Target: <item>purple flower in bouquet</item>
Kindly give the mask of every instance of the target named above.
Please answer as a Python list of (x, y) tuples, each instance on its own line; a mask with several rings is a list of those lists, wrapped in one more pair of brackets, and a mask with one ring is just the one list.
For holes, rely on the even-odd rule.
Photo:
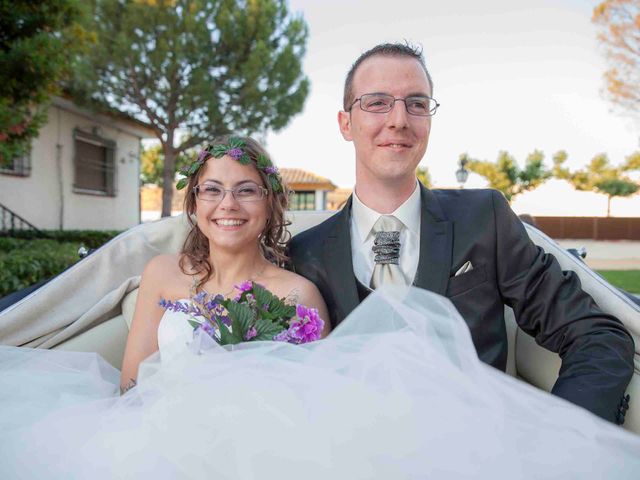
[(275, 166), (272, 165), (265, 167), (263, 170), (265, 174), (269, 175), (278, 173), (278, 168)]
[(159, 303), (160, 306), (165, 309), (177, 312), (188, 314), (188, 315), (193, 313), (198, 309), (186, 303), (178, 301), (174, 302), (168, 300), (162, 299)]
[(319, 317), (317, 309), (306, 307), (302, 305), (296, 305), (296, 316), (291, 319), (288, 329), (274, 336), (274, 340), (279, 341), (284, 341), (295, 344), (299, 344), (311, 342), (320, 339), (322, 330), (324, 326), (324, 321)]
[(234, 286), (237, 291), (238, 289), (238, 293), (233, 299), (234, 302), (239, 302), (241, 299), (242, 294), (246, 292), (251, 291), (253, 287), (253, 284), (251, 280), (247, 280), (247, 281), (242, 282), (239, 284)]
[(250, 327), (247, 331), (244, 337), (244, 341), (248, 341), (256, 337), (257, 335), (257, 331), (255, 327)]
[(200, 325), (199, 329), (200, 328), (208, 335), (213, 338), (217, 337), (218, 333), (216, 329), (212, 324), (207, 321), (205, 321)]
[(257, 283), (248, 280), (234, 287), (240, 292), (233, 300), (220, 295), (214, 296), (201, 292), (193, 296), (190, 302), (161, 300), (160, 305), (168, 310), (184, 313), (191, 317), (188, 321), (194, 328), (203, 331), (221, 345), (237, 344), (248, 341), (262, 341), (271, 339), (296, 344), (307, 343), (319, 339), (325, 322), (319, 317), (317, 310), (300, 305), (294, 306), (286, 303), (285, 298), (279, 298)]
[[(240, 302), (243, 294), (246, 292), (251, 292), (254, 286), (254, 284), (259, 287), (263, 288), (265, 287), (251, 280), (247, 280), (237, 285), (234, 285), (235, 289), (238, 290), (238, 293), (233, 299), (234, 302)], [(251, 301), (255, 300), (254, 294), (249, 293), (246, 298)]]
[(207, 294), (206, 292), (202, 291), (201, 291), (194, 296), (193, 299), (194, 302), (199, 304), (203, 304), (206, 302)]

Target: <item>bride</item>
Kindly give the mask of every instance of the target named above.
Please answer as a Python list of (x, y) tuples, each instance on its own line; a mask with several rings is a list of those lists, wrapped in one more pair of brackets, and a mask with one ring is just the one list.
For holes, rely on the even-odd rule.
[[(637, 478), (640, 467), (640, 439), (582, 409), (518, 381), (480, 362), (463, 319), (447, 299), (420, 289), (383, 287), (371, 295), (325, 339), (301, 345), (262, 341), (222, 347), (200, 328), (194, 333), (188, 315), (159, 307), (161, 299), (187, 302), (202, 292), (230, 296), (241, 281), (253, 280), (280, 296), (318, 309), (320, 317), (327, 319), (325, 304), (313, 284), (274, 265), (283, 259), (283, 215), (287, 197), (273, 166), (264, 164), (265, 154), (257, 143), (245, 138), (241, 153), (223, 138), (201, 156), (188, 179), (187, 211), (196, 219), (180, 256), (156, 256), (145, 269), (121, 373), (93, 354), (0, 347), (0, 478), (229, 478), (233, 479), (342, 478), (533, 478)], [(251, 163), (240, 162), (246, 152)]]
[[(266, 151), (252, 138), (235, 139), (242, 147), (234, 147), (231, 137), (219, 139), (200, 153), (195, 163), (185, 171), (190, 174), (180, 186), (186, 184), (185, 210), (193, 225), (179, 255), (160, 255), (151, 260), (143, 272), (135, 311), (124, 355), (121, 378), (121, 391), (124, 392), (136, 384), (138, 364), (159, 349), (158, 338), (171, 337), (176, 325), (168, 322), (179, 322), (183, 332), (188, 336), (191, 329), (182, 317), (163, 317), (164, 310), (160, 305), (162, 299), (189, 299), (200, 291), (230, 296), (243, 281), (254, 281), (262, 285), (279, 297), (286, 297), (294, 303), (304, 304), (316, 308), (321, 318), (328, 319), (326, 307), (320, 293), (313, 283), (298, 275), (278, 267), (273, 262), (282, 264), (286, 259), (283, 240), (285, 229), (284, 213), (288, 202), (287, 192)], [(323, 336), (328, 333), (329, 325), (327, 320)]]

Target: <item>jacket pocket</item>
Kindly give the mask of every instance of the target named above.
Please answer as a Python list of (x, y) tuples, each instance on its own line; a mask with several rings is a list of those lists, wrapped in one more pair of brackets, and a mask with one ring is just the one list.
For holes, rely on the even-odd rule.
[(481, 264), (474, 267), (472, 270), (457, 276), (450, 277), (446, 295), (449, 298), (463, 293), (474, 288), (487, 280), (485, 265)]

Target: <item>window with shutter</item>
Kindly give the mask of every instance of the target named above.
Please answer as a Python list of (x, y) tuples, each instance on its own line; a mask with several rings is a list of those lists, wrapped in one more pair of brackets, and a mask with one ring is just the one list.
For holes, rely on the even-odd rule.
[(74, 192), (80, 193), (94, 194), (112, 196), (116, 195), (116, 183), (115, 154), (116, 145), (114, 141), (103, 138), (96, 135), (76, 130), (74, 134), (74, 146), (75, 150), (74, 159), (75, 174), (74, 181)]

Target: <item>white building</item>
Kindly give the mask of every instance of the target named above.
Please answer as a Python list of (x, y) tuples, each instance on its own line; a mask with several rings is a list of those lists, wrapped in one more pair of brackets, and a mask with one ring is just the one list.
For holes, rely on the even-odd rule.
[(106, 229), (123, 230), (140, 223), (139, 180), (141, 139), (152, 137), (154, 133), (149, 126), (122, 114), (97, 114), (77, 106), (71, 100), (55, 97), (49, 109), (47, 122), (41, 129), (37, 138), (33, 140), (30, 153), (27, 157), (14, 159), (11, 165), (0, 168), (0, 206), (7, 208), (39, 229)]

